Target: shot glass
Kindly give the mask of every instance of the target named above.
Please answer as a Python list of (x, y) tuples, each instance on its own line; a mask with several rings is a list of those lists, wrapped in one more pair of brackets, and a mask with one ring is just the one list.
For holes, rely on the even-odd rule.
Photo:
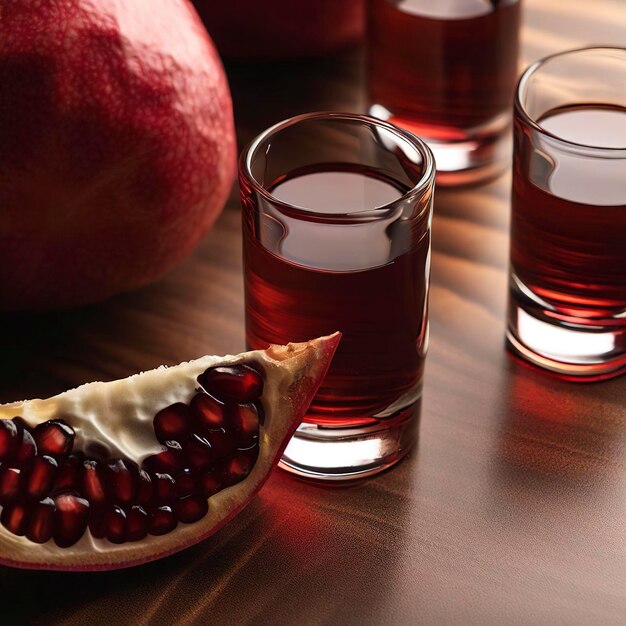
[(370, 114), (407, 129), (425, 139), (435, 155), (438, 185), (456, 185), (476, 183), (498, 175), (509, 165), (511, 152), (510, 121), (517, 71), (521, 0), (368, 0), (368, 73)]
[(614, 376), (626, 370), (626, 49), (608, 48), (587, 48), (554, 55), (536, 63), (526, 70), (518, 86), (514, 117), (514, 158), (511, 236), (510, 290), (507, 334), (509, 347), (529, 361), (573, 380), (596, 380)]
[(435, 168), (431, 152), (420, 139), (389, 124), (365, 116), (341, 113), (313, 113), (289, 119), (265, 131), (244, 150), (240, 160), (240, 182), (243, 210), (243, 237), (247, 342), (250, 348), (266, 347), (270, 343), (301, 341), (340, 330), (344, 335), (327, 376), (282, 459), (281, 467), (302, 476), (323, 480), (338, 481), (375, 474), (399, 461), (416, 441), (428, 334), (428, 305), (431, 226)]

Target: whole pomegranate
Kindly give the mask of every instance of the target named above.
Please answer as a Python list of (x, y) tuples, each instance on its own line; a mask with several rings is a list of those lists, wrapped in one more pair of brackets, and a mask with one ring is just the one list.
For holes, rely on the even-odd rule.
[(224, 72), (213, 46), (188, 0), (2, 0), (0, 7), (0, 310), (55, 308), (89, 303), (152, 282), (185, 257), (213, 224), (223, 206), (235, 174), (235, 142), (231, 100)]
[(295, 56), (312, 56), (332, 52), (361, 38), (364, 30), (364, 0), (255, 0), (239, 0), (235, 3), (212, 0), (194, 0), (194, 4), (221, 53), (225, 56), (235, 58), (273, 58)]

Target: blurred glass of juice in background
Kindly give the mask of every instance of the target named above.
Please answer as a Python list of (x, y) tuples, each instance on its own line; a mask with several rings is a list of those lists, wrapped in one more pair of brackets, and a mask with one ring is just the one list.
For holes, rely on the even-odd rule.
[(375, 119), (349, 114), (312, 114), (286, 121), (261, 135), (242, 155), (240, 171), (243, 212), (247, 344), (252, 348), (291, 341), (300, 341), (339, 330), (343, 337), (328, 374), (297, 433), (287, 449), (281, 465), (300, 475), (329, 480), (341, 480), (376, 473), (400, 460), (416, 440), (428, 330), (427, 307), (434, 166), (431, 153), (420, 140)]
[(490, 178), (502, 172), (510, 162), (510, 135), (511, 109), (517, 72), (521, 0), (368, 0), (368, 74), (370, 113), (408, 130), (425, 139), (435, 154), (438, 184), (451, 185), (474, 183)]

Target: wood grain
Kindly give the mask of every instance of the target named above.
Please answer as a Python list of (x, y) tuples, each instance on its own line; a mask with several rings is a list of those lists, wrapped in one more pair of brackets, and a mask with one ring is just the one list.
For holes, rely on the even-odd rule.
[[(257, 500), (233, 523), (207, 542), (166, 560), (124, 572), (66, 575), (0, 569), (1, 623), (130, 624), (624, 624), (626, 608), (626, 378), (589, 385), (560, 382), (511, 358), (503, 349), (510, 177), (506, 176), (489, 185), (469, 191), (437, 191), (431, 301), (432, 328), (419, 445), (411, 457), (391, 472), (350, 489), (321, 489), (276, 472)], [(0, 401), (48, 395), (93, 379), (110, 379), (207, 353), (238, 352), (243, 346), (243, 314), (238, 197), (234, 191), (225, 214), (194, 255), (158, 284), (100, 305), (67, 314), (1, 316)], [(305, 111), (327, 109), (362, 110), (364, 104), (360, 51), (334, 58), (277, 64), (229, 64), (241, 144), (277, 120)], [(526, 0), (523, 64), (554, 51), (593, 43), (624, 44), (626, 39), (626, 5), (623, 1)]]

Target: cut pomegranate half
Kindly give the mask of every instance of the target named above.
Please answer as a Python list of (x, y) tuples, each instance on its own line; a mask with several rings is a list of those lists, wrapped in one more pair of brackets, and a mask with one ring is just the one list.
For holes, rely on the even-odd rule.
[(262, 486), (307, 409), (326, 372), (341, 336), (337, 334), (315, 340), (224, 357), (206, 357), (170, 368), (163, 367), (118, 381), (88, 384), (45, 400), (33, 400), (0, 406), (0, 564), (21, 568), (76, 571), (105, 570), (128, 567), (167, 556), (207, 538), (237, 514)]

